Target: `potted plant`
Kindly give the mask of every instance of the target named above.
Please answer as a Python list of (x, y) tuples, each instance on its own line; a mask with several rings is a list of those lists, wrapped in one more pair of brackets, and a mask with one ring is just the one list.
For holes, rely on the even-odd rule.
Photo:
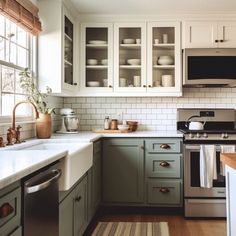
[(36, 134), (37, 138), (50, 138), (51, 136), (52, 123), (51, 114), (54, 113), (54, 108), (52, 108), (48, 107), (48, 103), (47, 103), (46, 99), (52, 92), (51, 87), (50, 89), (47, 85), (46, 89), (46, 93), (42, 93), (37, 87), (36, 78), (33, 77), (29, 69), (27, 67), (25, 70), (19, 73), (20, 77), (20, 86), (26, 95), (29, 102), (34, 104), (39, 114), (39, 118), (36, 121)]

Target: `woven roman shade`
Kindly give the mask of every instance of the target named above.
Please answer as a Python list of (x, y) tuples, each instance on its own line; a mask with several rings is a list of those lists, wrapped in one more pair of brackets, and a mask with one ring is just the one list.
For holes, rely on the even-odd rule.
[(38, 16), (38, 8), (29, 0), (0, 0), (0, 13), (4, 15), (16, 23), (27, 31), (34, 35), (38, 35), (41, 31), (41, 23)]

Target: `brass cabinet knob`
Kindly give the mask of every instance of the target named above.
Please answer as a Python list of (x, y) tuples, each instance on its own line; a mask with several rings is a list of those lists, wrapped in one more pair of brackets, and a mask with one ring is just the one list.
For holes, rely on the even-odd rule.
[(219, 41), (220, 40), (215, 40), (215, 43), (218, 43)]
[(79, 196), (75, 198), (75, 202), (79, 202), (82, 198), (83, 197)]
[(160, 147), (162, 149), (170, 149), (171, 147), (167, 144), (161, 144)]
[(222, 39), (218, 41), (222, 42), (220, 43), (223, 43), (225, 41)]
[(152, 88), (152, 85), (148, 85), (149, 88)]
[(167, 167), (171, 164), (167, 163), (169, 162), (164, 161), (160, 162), (160, 166), (165, 167)]
[(8, 203), (4, 203), (0, 208), (0, 219), (1, 219), (8, 216), (12, 213), (14, 212), (14, 208)]
[(162, 189), (161, 187), (159, 191), (162, 193), (169, 193), (170, 191), (168, 188), (164, 187), (162, 187)]
[(79, 85), (77, 83), (73, 83), (74, 87), (75, 86)]
[(146, 88), (146, 85), (143, 85), (144, 88)]
[(142, 147), (140, 148), (144, 150), (145, 149), (144, 146), (140, 146)]
[(110, 88), (112, 88), (112, 85), (107, 86)]

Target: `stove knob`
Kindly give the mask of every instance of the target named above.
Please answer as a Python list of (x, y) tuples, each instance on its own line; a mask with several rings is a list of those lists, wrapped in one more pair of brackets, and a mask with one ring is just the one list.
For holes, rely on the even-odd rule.
[(197, 138), (200, 138), (201, 136), (198, 132), (196, 135)]
[(193, 133), (189, 133), (189, 138), (194, 138), (194, 134)]
[(221, 136), (223, 139), (227, 139), (229, 137), (227, 133), (222, 133)]
[(228, 139), (227, 138), (229, 137), (227, 133), (225, 133), (224, 138)]
[(203, 136), (204, 138), (208, 138), (208, 137), (207, 133), (204, 133)]

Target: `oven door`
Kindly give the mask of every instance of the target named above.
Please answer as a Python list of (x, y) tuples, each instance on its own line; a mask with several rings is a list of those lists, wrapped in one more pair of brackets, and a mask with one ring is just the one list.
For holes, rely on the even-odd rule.
[(200, 145), (185, 144), (184, 170), (184, 193), (185, 197), (210, 197), (225, 198), (226, 195), (225, 190), (225, 177), (221, 175), (220, 174), (220, 146), (216, 144), (216, 153), (217, 175), (217, 179), (213, 181), (213, 187), (211, 188), (201, 188), (200, 185)]

